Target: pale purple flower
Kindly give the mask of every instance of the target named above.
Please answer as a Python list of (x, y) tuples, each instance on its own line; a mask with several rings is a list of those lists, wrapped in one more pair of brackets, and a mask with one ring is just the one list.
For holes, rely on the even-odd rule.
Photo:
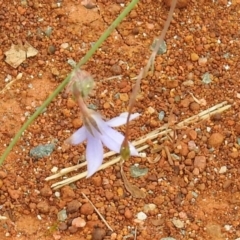
[[(77, 145), (81, 143), (86, 140), (87, 142), (86, 156), (88, 173), (86, 177), (89, 177), (95, 173), (101, 165), (103, 161), (103, 145), (104, 145), (111, 150), (117, 153), (120, 153), (120, 149), (124, 139), (124, 136), (120, 133), (111, 127), (117, 127), (121, 125), (126, 124), (128, 112), (123, 113), (119, 116), (112, 119), (108, 121), (104, 121), (98, 113), (94, 111), (88, 110), (88, 115), (83, 117), (84, 125), (74, 133), (71, 137), (66, 140), (67, 143), (73, 145)], [(133, 156), (138, 156), (138, 153), (134, 146), (129, 143), (130, 153)], [(137, 113), (131, 115), (130, 120), (137, 118), (140, 115)]]

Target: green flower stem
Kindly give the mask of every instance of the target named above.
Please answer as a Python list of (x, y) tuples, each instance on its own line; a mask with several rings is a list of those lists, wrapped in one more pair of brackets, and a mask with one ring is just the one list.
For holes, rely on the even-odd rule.
[(44, 102), (35, 112), (23, 125), (19, 131), (17, 133), (7, 148), (4, 152), (0, 159), (0, 165), (2, 164), (22, 134), (34, 120), (34, 119), (38, 117), (41, 113), (51, 102), (63, 89), (66, 86), (70, 79), (70, 77), (73, 71), (86, 63), (96, 51), (100, 46), (112, 32), (128, 14), (134, 7), (138, 2), (140, 0), (132, 0), (131, 2), (123, 11), (104, 33), (103, 33), (99, 39), (93, 46), (86, 54), (78, 63), (75, 68), (63, 81), (55, 90)]

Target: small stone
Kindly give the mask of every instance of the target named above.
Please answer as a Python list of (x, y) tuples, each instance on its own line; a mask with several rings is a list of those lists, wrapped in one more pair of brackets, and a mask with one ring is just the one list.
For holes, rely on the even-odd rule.
[(171, 89), (174, 88), (178, 87), (179, 83), (178, 80), (170, 80), (166, 81), (166, 87)]
[(123, 188), (119, 187), (117, 190), (118, 195), (119, 197), (123, 197), (124, 193), (124, 192)]
[(93, 206), (89, 203), (86, 203), (82, 205), (80, 210), (81, 214), (86, 215), (84, 216), (91, 215), (94, 211), (94, 210)]
[(20, 191), (18, 190), (10, 189), (9, 187), (8, 192), (11, 198), (15, 200), (19, 198), (20, 196)]
[(80, 118), (76, 118), (74, 119), (73, 119), (72, 123), (74, 128), (77, 129), (81, 127), (82, 125), (82, 120)]
[(24, 178), (18, 175), (19, 176), (17, 176), (15, 181), (17, 182), (15, 183), (22, 184), (24, 182)]
[(188, 135), (191, 140), (196, 140), (197, 136), (197, 132), (195, 130), (191, 129), (188, 131)]
[(3, 182), (1, 178), (0, 180), (0, 190), (2, 188), (3, 184)]
[(110, 107), (110, 103), (109, 102), (105, 102), (103, 106), (105, 110), (106, 109), (109, 109)]
[(126, 102), (129, 100), (129, 97), (127, 93), (121, 93), (120, 96), (119, 96), (121, 101)]
[(164, 224), (164, 220), (161, 218), (157, 218), (155, 219), (150, 219), (150, 220), (152, 224), (152, 225), (157, 226), (155, 227), (162, 226)]
[(67, 205), (66, 209), (67, 213), (71, 213), (78, 212), (79, 208), (80, 208), (81, 204), (78, 200), (74, 200), (70, 202), (67, 204)]
[[(161, 41), (163, 42), (161, 43), (159, 48), (158, 49), (157, 54), (160, 55), (161, 55), (167, 52), (167, 45), (165, 41)], [(154, 38), (153, 44), (151, 46), (151, 50), (153, 51), (158, 43), (158, 39), (159, 40), (157, 37), (155, 40)]]
[(74, 226), (70, 226), (68, 229), (71, 234), (76, 233), (78, 230), (78, 228)]
[(6, 178), (7, 174), (5, 171), (1, 170), (0, 171), (0, 179), (2, 179)]
[(99, 227), (95, 227), (92, 232), (92, 240), (103, 240), (106, 235), (106, 233), (105, 229)]
[(227, 189), (228, 188), (232, 185), (232, 181), (228, 179), (223, 183), (223, 189)]
[(114, 197), (114, 195), (112, 191), (106, 191), (105, 195), (107, 200), (112, 200)]
[(196, 152), (194, 151), (190, 151), (187, 156), (188, 159), (194, 159), (196, 155)]
[(55, 148), (55, 144), (51, 143), (50, 144), (46, 144), (44, 145), (40, 144), (40, 145), (35, 147), (30, 150), (30, 156), (37, 159), (42, 158), (47, 156), (51, 156), (50, 155), (54, 149)]
[(192, 61), (198, 61), (199, 57), (198, 54), (194, 53), (190, 53), (192, 54), (190, 56)]
[(78, 218), (74, 218), (72, 222), (72, 226), (74, 226), (78, 228), (81, 228), (85, 226), (86, 225), (86, 221), (82, 218), (80, 217), (76, 217)]
[(66, 223), (64, 222), (63, 222), (58, 225), (58, 229), (61, 231), (63, 231), (67, 230), (68, 227)]
[(120, 82), (119, 82), (118, 86), (120, 89), (124, 88), (128, 85), (127, 81), (122, 81)]
[(132, 211), (128, 208), (126, 208), (124, 214), (124, 215), (127, 219), (131, 219), (133, 216), (133, 215)]
[(193, 173), (194, 176), (198, 176), (200, 173), (199, 169), (198, 168), (194, 168)]
[(73, 190), (70, 186), (65, 186), (61, 188), (61, 192), (62, 200), (69, 202), (73, 200), (75, 198), (75, 194)]
[(219, 174), (223, 174), (227, 172), (227, 167), (226, 166), (222, 166), (219, 171)]
[(185, 36), (184, 40), (188, 43), (192, 41), (193, 39), (193, 35), (188, 35), (186, 36)]
[(194, 160), (194, 167), (199, 169), (201, 172), (205, 170), (204, 169), (206, 168), (206, 157), (204, 156), (196, 156)]
[(143, 210), (145, 213), (149, 213), (147, 212), (152, 211), (156, 209), (156, 205), (152, 203), (148, 204), (145, 204), (143, 208)]
[(64, 209), (60, 211), (59, 211), (57, 215), (58, 221), (64, 222), (67, 218), (67, 214), (65, 209)]
[(102, 185), (102, 180), (101, 176), (93, 176), (91, 179), (92, 182), (94, 186), (99, 187)]
[(45, 197), (48, 197), (52, 195), (52, 191), (50, 187), (46, 185), (40, 190), (40, 194)]
[(203, 182), (202, 184), (200, 184), (197, 186), (198, 190), (203, 191), (205, 190), (206, 186)]
[(180, 228), (178, 229), (184, 228), (184, 222), (179, 219), (174, 218), (172, 221), (172, 222), (176, 228)]
[(230, 153), (229, 154), (230, 157), (234, 159), (237, 159), (239, 156), (239, 152), (236, 150), (235, 150)]
[(139, 212), (138, 214), (137, 212), (137, 219), (142, 221), (147, 219), (147, 215), (143, 212)]
[(76, 102), (71, 98), (68, 98), (67, 101), (67, 108), (72, 109), (76, 106)]
[(181, 99), (180, 106), (185, 108), (189, 107), (190, 103), (190, 99), (186, 98), (182, 100)]
[(222, 144), (224, 140), (224, 136), (220, 133), (214, 133), (209, 137), (208, 142), (208, 144), (213, 147), (218, 147)]
[(52, 45), (51, 44), (48, 48), (48, 53), (50, 54), (54, 54), (56, 51), (56, 47)]
[(117, 64), (115, 64), (110, 68), (112, 69), (110, 69), (113, 74), (117, 75), (121, 75), (122, 71), (121, 67)]
[(177, 146), (178, 150), (179, 148), (179, 153), (183, 156), (187, 156), (188, 152), (189, 152), (188, 145), (186, 143), (182, 142), (180, 142)]
[(47, 214), (49, 212), (50, 208), (48, 204), (48, 202), (44, 201), (42, 201), (37, 204), (37, 209), (38, 209), (40, 213)]
[(185, 165), (187, 166), (191, 166), (192, 164), (192, 160), (190, 159), (186, 159), (184, 162)]
[(69, 43), (62, 43), (60, 47), (63, 49), (65, 49), (69, 48)]
[(155, 109), (154, 108), (150, 106), (150, 107), (147, 108), (147, 110), (149, 114), (153, 114), (155, 111)]
[(194, 112), (194, 111), (198, 111), (200, 109), (200, 105), (196, 102), (192, 102), (191, 104), (190, 102), (189, 108), (190, 110)]
[(199, 66), (203, 66), (202, 67), (206, 66), (208, 60), (206, 59), (208, 58), (202, 57), (204, 58), (199, 58), (198, 61)]
[(54, 76), (59, 76), (60, 73), (59, 72), (57, 68), (53, 68), (52, 67), (51, 72), (53, 75)]

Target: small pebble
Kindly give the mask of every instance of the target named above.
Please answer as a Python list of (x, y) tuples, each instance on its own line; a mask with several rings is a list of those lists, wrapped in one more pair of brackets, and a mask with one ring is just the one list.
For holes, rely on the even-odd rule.
[(224, 140), (224, 136), (220, 133), (214, 133), (209, 137), (208, 142), (208, 144), (213, 147), (218, 147), (222, 144)]
[(192, 54), (190, 56), (192, 61), (198, 61), (199, 57), (198, 54), (194, 53), (190, 53)]
[(82, 125), (82, 120), (80, 118), (76, 118), (72, 120), (73, 127), (76, 129), (80, 128)]
[(184, 228), (184, 222), (179, 219), (174, 218), (172, 221), (172, 222), (176, 228), (180, 228), (178, 229)]
[(63, 49), (65, 49), (69, 48), (69, 43), (62, 43), (60, 47)]
[(37, 204), (37, 209), (38, 209), (40, 213), (47, 214), (49, 212), (50, 208), (48, 202), (44, 201), (42, 201)]
[(71, 213), (78, 212), (79, 208), (80, 208), (81, 204), (78, 200), (74, 200), (70, 202), (67, 204), (67, 205), (66, 209), (67, 213)]
[(74, 226), (70, 226), (68, 229), (71, 234), (76, 233), (78, 230), (78, 228)]
[(81, 228), (85, 226), (86, 225), (86, 221), (82, 218), (80, 217), (76, 217), (78, 218), (74, 218), (72, 222), (72, 226), (74, 226), (78, 228)]
[(92, 240), (103, 240), (106, 235), (106, 233), (105, 229), (99, 227), (95, 227), (92, 232)]
[(81, 214), (86, 215), (84, 216), (91, 215), (94, 211), (94, 210), (93, 206), (89, 203), (86, 203), (82, 205), (80, 210)]
[(222, 166), (219, 171), (219, 174), (222, 174), (227, 172), (227, 167), (226, 166)]
[(206, 168), (206, 157), (204, 156), (196, 156), (194, 160), (194, 167), (199, 169), (201, 172), (205, 170), (204, 169)]
[(45, 186), (40, 190), (40, 194), (45, 197), (48, 197), (52, 195), (52, 191), (50, 187), (46, 185), (47, 186)]
[(64, 222), (67, 218), (67, 214), (65, 209), (64, 209), (60, 211), (59, 211), (57, 215), (58, 219), (58, 221)]
[(126, 102), (129, 100), (129, 97), (127, 93), (121, 93), (120, 96), (119, 96), (121, 101)]
[(148, 204), (145, 204), (143, 210), (145, 213), (149, 213), (148, 212), (153, 210), (156, 209), (156, 205), (152, 203)]
[(138, 214), (137, 212), (137, 219), (142, 221), (147, 219), (147, 215), (143, 212), (139, 212)]
[(124, 216), (128, 219), (131, 219), (133, 217), (133, 213), (132, 212), (129, 208), (126, 208), (124, 212)]

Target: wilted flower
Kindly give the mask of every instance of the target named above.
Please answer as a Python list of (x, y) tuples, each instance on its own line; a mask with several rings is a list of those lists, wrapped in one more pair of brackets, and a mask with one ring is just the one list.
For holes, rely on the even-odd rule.
[(77, 70), (74, 70), (70, 77), (70, 81), (67, 87), (67, 93), (71, 92), (75, 98), (82, 97), (82, 98), (86, 98), (92, 90), (94, 87), (94, 81), (92, 77), (89, 73), (85, 71), (80, 69), (75, 69)]
[[(112, 119), (108, 121), (104, 121), (98, 113), (92, 110), (85, 108), (83, 116), (83, 121), (84, 125), (79, 129), (69, 138), (65, 141), (69, 144), (74, 145), (80, 144), (87, 139), (87, 143), (86, 156), (88, 172), (87, 177), (89, 177), (95, 173), (101, 165), (103, 160), (103, 145), (104, 145), (111, 150), (117, 153), (120, 153), (121, 146), (124, 139), (124, 136), (120, 133), (111, 127), (117, 127), (126, 123), (128, 113), (123, 113), (119, 116)], [(129, 143), (130, 155), (138, 156), (138, 153), (134, 146)], [(140, 115), (136, 113), (131, 115), (130, 120), (133, 120)]]

